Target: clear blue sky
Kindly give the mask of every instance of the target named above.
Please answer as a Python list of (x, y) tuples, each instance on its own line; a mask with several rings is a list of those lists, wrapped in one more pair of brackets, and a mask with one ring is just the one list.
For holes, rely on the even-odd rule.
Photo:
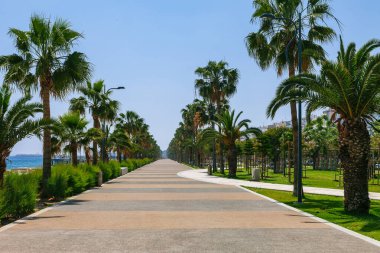
[[(265, 117), (265, 109), (281, 79), (277, 77), (273, 68), (263, 72), (257, 66), (254, 60), (248, 57), (244, 41), (245, 36), (256, 29), (255, 25), (250, 24), (250, 16), (253, 10), (251, 0), (134, 0), (116, 1), (82, 0), (48, 1), (38, 0), (30, 1), (2, 0), (0, 11), (0, 54), (14, 53), (12, 42), (7, 33), (9, 28), (27, 29), (31, 14), (42, 14), (53, 19), (57, 17), (69, 20), (75, 30), (83, 32), (85, 39), (81, 40), (76, 49), (85, 53), (94, 66), (93, 80), (104, 79), (108, 87), (124, 85), (128, 88), (124, 91), (115, 92), (113, 97), (122, 102), (122, 111), (133, 110), (139, 113), (151, 127), (152, 132), (162, 149), (166, 149), (180, 120), (180, 110), (194, 99), (194, 69), (206, 65), (209, 60), (224, 60), (230, 63), (230, 67), (239, 68), (241, 76), (237, 94), (230, 100), (233, 108), (244, 111), (244, 117), (251, 119), (253, 125), (257, 126), (273, 122)], [(331, 2), (335, 14), (343, 24), (342, 34), (345, 41), (354, 41), (359, 45), (372, 38), (380, 38), (380, 1), (376, 0), (359, 1), (355, 0), (336, 0)], [(35, 137), (16, 145), (12, 153), (41, 153), (41, 144)], [(53, 117), (63, 113), (67, 110), (70, 97), (60, 102), (53, 102), (52, 109)], [(331, 58), (336, 58), (337, 42), (325, 46)], [(289, 111), (284, 108), (273, 121), (289, 120)], [(20, 96), (17, 92), (14, 99)]]

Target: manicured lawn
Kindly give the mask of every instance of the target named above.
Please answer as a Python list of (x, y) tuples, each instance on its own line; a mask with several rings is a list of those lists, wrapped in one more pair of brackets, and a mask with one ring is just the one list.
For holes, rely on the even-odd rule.
[[(325, 171), (308, 169), (306, 172), (306, 178), (303, 178), (303, 185), (308, 186), (326, 188), (343, 189), (343, 185), (342, 182), (340, 187), (339, 182), (335, 180), (335, 171)], [(264, 182), (280, 184), (293, 184), (288, 181), (288, 176), (284, 176), (283, 174), (275, 174), (270, 170), (267, 177), (260, 181)], [(251, 180), (251, 175), (249, 175), (245, 169), (240, 169), (242, 170), (237, 172), (237, 178), (244, 180)], [(374, 192), (380, 192), (380, 185), (375, 184), (374, 182), (369, 182), (369, 191)], [(226, 170), (225, 175), (219, 173), (212, 174), (216, 176), (227, 177), (228, 175), (228, 170)]]
[(344, 212), (343, 203), (343, 198), (330, 196), (311, 194), (305, 194), (304, 204), (295, 204), (296, 199), (290, 192), (272, 190), (252, 188), (247, 188), (260, 194), (264, 195), (283, 203), (309, 213), (326, 220), (346, 228), (378, 240), (380, 240), (380, 201), (371, 200), (371, 204), (370, 215), (357, 215)]

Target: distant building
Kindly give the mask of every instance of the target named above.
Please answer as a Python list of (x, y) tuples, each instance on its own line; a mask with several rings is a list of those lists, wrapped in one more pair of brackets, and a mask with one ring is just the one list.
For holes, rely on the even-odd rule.
[[(292, 126), (292, 122), (290, 121), (283, 121), (279, 122), (275, 122), (269, 125), (257, 127), (263, 132), (264, 132), (268, 130), (269, 129), (279, 127), (284, 127), (291, 128)], [(302, 118), (302, 128), (304, 128), (306, 126), (307, 122), (306, 118)], [(311, 115), (311, 120), (313, 120), (319, 116), (313, 115)]]
[(329, 116), (328, 117), (330, 120), (333, 116), (335, 112), (335, 110), (329, 108), (328, 110), (323, 111), (323, 115)]

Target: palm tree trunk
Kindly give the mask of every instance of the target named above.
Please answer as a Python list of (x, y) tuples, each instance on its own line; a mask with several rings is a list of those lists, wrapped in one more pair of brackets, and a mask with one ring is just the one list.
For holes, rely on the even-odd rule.
[[(43, 130), (43, 165), (42, 188), (42, 196), (44, 199), (47, 195), (47, 189), (48, 179), (50, 178), (51, 174), (51, 154), (52, 156), (51, 149), (51, 131), (48, 127)], [(43, 107), (43, 119), (46, 120), (50, 120), (50, 94), (49, 90), (50, 84), (46, 82), (41, 82), (41, 92)]]
[(126, 161), (127, 159), (127, 153), (128, 153), (127, 149), (124, 149), (123, 154), (123, 160)]
[(222, 142), (220, 142), (220, 170), (221, 174), (224, 174), (225, 173), (224, 169), (225, 171), (224, 162), (224, 146)]
[(87, 164), (90, 164), (91, 162), (90, 148), (87, 146), (85, 148), (85, 155)]
[(292, 142), (288, 141), (288, 181), (291, 182), (291, 169), (292, 165), (291, 156), (291, 143)]
[(314, 154), (312, 157), (313, 169), (314, 170), (316, 170), (317, 160), (317, 155)]
[(232, 178), (236, 178), (237, 164), (237, 152), (236, 147), (237, 146), (233, 145), (228, 148), (228, 157), (229, 173), (229, 177)]
[[(222, 141), (221, 140), (219, 144), (220, 150), (220, 156), (219, 154), (220, 162), (220, 171), (223, 175), (224, 173), (224, 146)], [(221, 113), (221, 106), (219, 102), (217, 105), (217, 112), (219, 116)], [(221, 133), (221, 129), (219, 127), (219, 133)]]
[(78, 150), (77, 144), (71, 144), (71, 148), (72, 162), (73, 166), (75, 166), (75, 168), (78, 164), (77, 150)]
[[(294, 169), (294, 173), (293, 192), (293, 196), (297, 196), (298, 182), (298, 133), (297, 112), (296, 101), (292, 101), (290, 102), (291, 116), (292, 129), (293, 137), (293, 157), (294, 165), (293, 163)], [(291, 77), (295, 75), (295, 67), (291, 65), (289, 68), (289, 77)]]
[(0, 159), (0, 187), (4, 186), (3, 185), (4, 178), (4, 174), (6, 170), (6, 157), (8, 156), (2, 156)]
[[(213, 172), (217, 172), (216, 157), (216, 141), (214, 138), (212, 145), (212, 170)], [(215, 129), (215, 124), (213, 121), (212, 125), (212, 129)]]
[(361, 214), (369, 214), (370, 202), (368, 191), (368, 167), (370, 148), (370, 138), (366, 123), (359, 119), (354, 120), (349, 120), (343, 123), (344, 125), (340, 130), (339, 134), (340, 144), (340, 158), (344, 172), (344, 203), (345, 211)]
[(121, 156), (121, 148), (118, 147), (116, 153), (117, 151), (117, 158), (119, 162), (120, 164), (122, 159)]
[[(96, 165), (98, 161), (98, 143), (95, 139), (93, 142), (93, 165)], [(98, 117), (94, 115), (93, 114), (94, 128), (99, 129), (100, 129), (100, 122)]]

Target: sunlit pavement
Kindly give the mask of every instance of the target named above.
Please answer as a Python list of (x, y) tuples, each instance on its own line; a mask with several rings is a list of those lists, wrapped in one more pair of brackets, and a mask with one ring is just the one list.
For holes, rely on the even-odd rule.
[(368, 242), (342, 232), (327, 225), (269, 201), (235, 186), (208, 183), (180, 177), (176, 174), (189, 168), (169, 160), (161, 160), (105, 184), (100, 188), (83, 193), (74, 199), (0, 232), (0, 252), (193, 252), (363, 252), (380, 252), (380, 248)]

